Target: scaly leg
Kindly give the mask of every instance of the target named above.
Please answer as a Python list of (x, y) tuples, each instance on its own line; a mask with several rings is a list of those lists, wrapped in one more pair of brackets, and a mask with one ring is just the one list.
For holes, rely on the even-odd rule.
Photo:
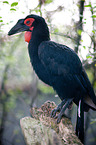
[(65, 99), (56, 107), (58, 108), (53, 109), (51, 112), (51, 117), (55, 118), (56, 117), (56, 113), (60, 111), (61, 111), (61, 110), (63, 106), (66, 102), (66, 99)]
[[(57, 123), (61, 123), (60, 122), (62, 118), (62, 116), (66, 116), (64, 114), (65, 110), (69, 107), (72, 102), (73, 98), (71, 99), (66, 99), (68, 100), (65, 99), (59, 104), (57, 108), (53, 109), (51, 113), (51, 117), (57, 118)], [(60, 112), (56, 117), (56, 114), (59, 110)]]

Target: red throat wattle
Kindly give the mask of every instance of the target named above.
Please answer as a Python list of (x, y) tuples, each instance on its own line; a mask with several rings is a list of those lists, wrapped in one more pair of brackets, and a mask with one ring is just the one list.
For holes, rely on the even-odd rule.
[[(25, 37), (25, 41), (29, 43), (31, 39), (32, 32), (28, 31), (26, 31), (24, 37)], [(32, 31), (34, 27), (31, 27), (30, 30)]]
[(25, 32), (24, 38), (25, 36), (25, 41), (29, 43), (31, 39), (32, 33), (34, 27), (32, 27), (32, 25), (35, 20), (36, 19), (31, 18), (27, 18), (24, 22), (25, 25), (29, 26), (29, 30), (32, 30), (30, 31)]
[(29, 43), (31, 39), (32, 32), (28, 31), (26, 31), (24, 37), (25, 37), (25, 41)]

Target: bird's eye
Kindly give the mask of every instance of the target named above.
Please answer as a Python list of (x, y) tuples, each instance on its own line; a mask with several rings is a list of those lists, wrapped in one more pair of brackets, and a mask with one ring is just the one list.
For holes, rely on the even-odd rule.
[(30, 24), (30, 21), (27, 21), (26, 24)]
[(26, 20), (25, 18), (24, 24), (30, 27), (32, 26), (32, 23), (36, 20), (32, 18), (27, 18)]

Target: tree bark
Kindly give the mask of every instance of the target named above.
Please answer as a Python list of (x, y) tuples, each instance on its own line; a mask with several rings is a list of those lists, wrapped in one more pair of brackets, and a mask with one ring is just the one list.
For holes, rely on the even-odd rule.
[(24, 137), (27, 145), (66, 145), (72, 144), (70, 145), (80, 145), (82, 144), (78, 138), (75, 134), (73, 127), (70, 120), (69, 119), (64, 117), (59, 124), (57, 124), (56, 119), (50, 117), (51, 110), (55, 108), (56, 106), (54, 102), (47, 101), (40, 107), (42, 108), (36, 109), (38, 108), (33, 108), (31, 109), (31, 113), (33, 117), (34, 118), (28, 117), (22, 118), (20, 121), (20, 123)]
[[(80, 3), (79, 12), (79, 17), (80, 15), (79, 20), (77, 24), (77, 32), (78, 30), (82, 31), (83, 29), (83, 23), (82, 25), (83, 20), (82, 22), (83, 18), (84, 6), (85, 1), (84, 0), (80, 0), (79, 3)], [(76, 39), (77, 44), (76, 42), (75, 52), (78, 53), (78, 49), (80, 44), (81, 36), (82, 35), (77, 33), (77, 39), (76, 37), (77, 41)]]

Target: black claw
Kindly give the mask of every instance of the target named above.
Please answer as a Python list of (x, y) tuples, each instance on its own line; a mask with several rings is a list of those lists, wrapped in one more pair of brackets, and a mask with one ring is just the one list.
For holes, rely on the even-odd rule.
[(51, 112), (51, 117), (55, 118), (54, 117), (57, 115), (55, 114), (59, 111), (57, 109), (53, 109)]
[(54, 119), (57, 119), (58, 118), (58, 114), (57, 116), (54, 116)]
[(58, 118), (57, 120), (57, 124), (59, 124), (61, 122), (61, 118)]
[[(67, 100), (63, 100), (58, 106), (58, 107), (52, 110), (50, 115), (52, 115), (50, 116), (56, 119), (57, 117), (57, 123), (61, 123), (60, 122), (62, 118), (62, 116), (67, 116), (65, 115), (64, 114), (65, 110), (69, 107), (70, 104), (72, 104), (72, 100), (74, 99), (71, 99)], [(56, 113), (58, 112), (60, 111), (60, 112), (57, 116)]]
[(55, 118), (56, 114), (52, 114), (54, 115), (51, 117)]
[(52, 116), (54, 118), (56, 115), (55, 111)]
[(57, 112), (56, 109), (53, 114), (53, 117), (55, 117)]
[(62, 118), (63, 114), (60, 113), (58, 114), (57, 123), (60, 123)]
[(55, 112), (55, 110), (54, 108), (51, 112), (50, 116), (53, 117), (57, 114), (53, 113)]

